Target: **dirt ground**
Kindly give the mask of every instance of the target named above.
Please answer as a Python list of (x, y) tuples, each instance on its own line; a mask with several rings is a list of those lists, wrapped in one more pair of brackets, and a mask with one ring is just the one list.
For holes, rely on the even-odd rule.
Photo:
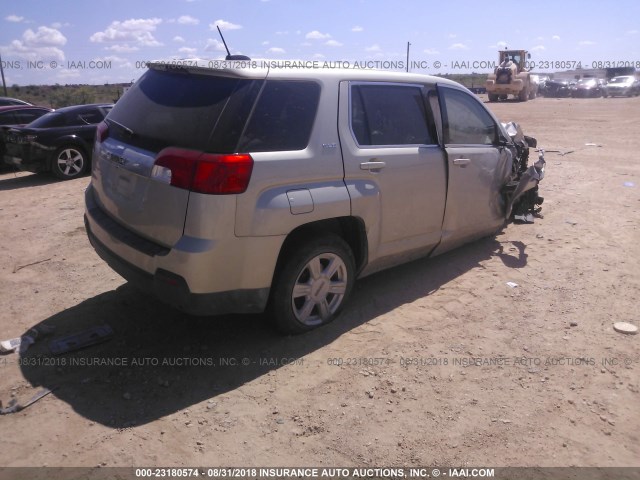
[(49, 353), (47, 338), (36, 343), (21, 358), (16, 354), (0, 355), (0, 398), (6, 406), (13, 397), (25, 401), (42, 386), (56, 390), (19, 413), (2, 416), (1, 466), (495, 466), (640, 466), (640, 335), (617, 334), (611, 326), (620, 320), (639, 324), (640, 258), (640, 97), (629, 99), (538, 99), (524, 103), (488, 104), (502, 121), (515, 120), (547, 150), (547, 175), (541, 185), (544, 217), (529, 225), (510, 225), (501, 233), (431, 260), (419, 261), (358, 281), (350, 305), (334, 324), (301, 337), (280, 337), (261, 315), (191, 319), (135, 291), (101, 261), (88, 243), (83, 226), (83, 193), (89, 177), (62, 183), (47, 176), (7, 172), (0, 174), (0, 339), (13, 338), (40, 324), (56, 326), (55, 338), (107, 323), (115, 332), (111, 341), (56, 358)]

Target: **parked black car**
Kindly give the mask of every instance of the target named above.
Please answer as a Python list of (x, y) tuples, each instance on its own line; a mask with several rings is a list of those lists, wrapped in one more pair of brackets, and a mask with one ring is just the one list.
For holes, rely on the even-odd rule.
[(6, 147), (4, 162), (21, 170), (36, 172), (49, 171), (61, 179), (73, 179), (88, 171), (90, 164), (90, 157), (98, 123), (103, 120), (113, 105), (109, 104), (93, 104), (61, 108), (43, 116), (24, 127), (11, 128), (5, 135)]
[(554, 80), (552, 79), (545, 82), (544, 89), (542, 93), (546, 97), (567, 97), (571, 96), (571, 85), (569, 81), (565, 80)]
[[(9, 106), (0, 106), (0, 160), (1, 160), (5, 150), (4, 133), (12, 126), (21, 125), (25, 125), (35, 120), (45, 114), (54, 110), (48, 108), (25, 105), (13, 105)], [(0, 169), (3, 165), (1, 161), (0, 161)]]
[(9, 97), (0, 97), (0, 106), (21, 105), (29, 106), (32, 105), (32, 104), (22, 100)]

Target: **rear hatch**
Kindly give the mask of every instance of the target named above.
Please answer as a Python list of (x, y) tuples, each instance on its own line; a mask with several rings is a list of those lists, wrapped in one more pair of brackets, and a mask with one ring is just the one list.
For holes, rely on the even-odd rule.
[[(259, 92), (265, 75), (258, 72), (215, 70), (197, 68), (181, 68), (169, 65), (154, 65), (147, 71), (115, 106), (98, 130), (93, 157), (92, 184), (96, 201), (103, 211), (113, 219), (141, 236), (167, 247), (174, 245), (182, 235), (190, 192), (188, 180), (186, 184), (178, 184), (179, 175), (192, 176), (192, 162), (208, 154), (233, 154), (244, 126)], [(169, 164), (173, 170), (160, 166)]]

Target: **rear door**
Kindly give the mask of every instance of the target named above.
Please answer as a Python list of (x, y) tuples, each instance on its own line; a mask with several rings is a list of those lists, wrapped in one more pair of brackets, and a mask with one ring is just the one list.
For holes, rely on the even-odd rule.
[(446, 165), (443, 151), (438, 143), (434, 120), (426, 99), (430, 87), (426, 85), (372, 82), (344, 82), (340, 85), (340, 99), (339, 127), (345, 170), (345, 182), (351, 197), (352, 215), (363, 218), (368, 229), (370, 267), (375, 266), (375, 261), (380, 260), (381, 267), (401, 261), (412, 253), (425, 254), (439, 242), (446, 195)]
[(498, 146), (499, 128), (494, 118), (475, 96), (463, 90), (444, 86), (438, 86), (442, 116), (442, 127), (448, 165), (449, 176), (447, 197), (441, 244), (435, 253), (441, 253), (468, 241), (494, 232), (503, 224), (505, 205), (500, 191), (510, 174), (512, 159), (511, 154), (506, 148)]

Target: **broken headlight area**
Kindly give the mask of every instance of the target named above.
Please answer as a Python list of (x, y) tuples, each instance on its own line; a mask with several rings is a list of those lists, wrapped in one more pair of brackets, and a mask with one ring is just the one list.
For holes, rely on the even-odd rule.
[(505, 217), (507, 221), (512, 220), (532, 224), (534, 217), (540, 217), (541, 206), (544, 199), (538, 193), (538, 184), (544, 177), (545, 166), (544, 151), (540, 150), (539, 158), (533, 165), (529, 165), (529, 149), (538, 146), (535, 138), (524, 135), (519, 124), (511, 122), (503, 125), (513, 143), (512, 153), (513, 159), (511, 177), (502, 189), (502, 193), (505, 199), (505, 204), (507, 205)]

